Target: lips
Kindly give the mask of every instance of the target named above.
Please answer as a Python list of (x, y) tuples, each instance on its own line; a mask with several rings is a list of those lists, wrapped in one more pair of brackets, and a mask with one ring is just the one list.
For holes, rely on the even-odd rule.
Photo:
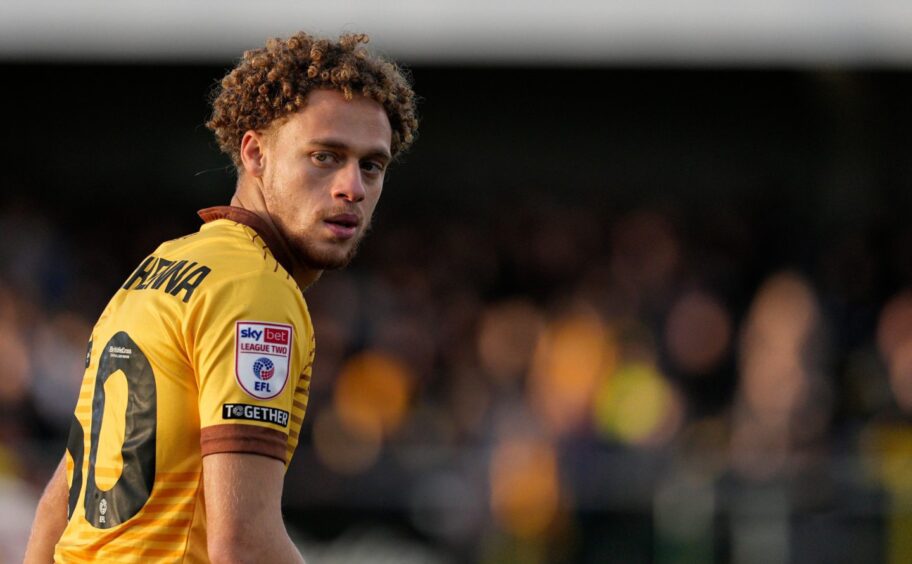
[(355, 214), (349, 213), (344, 213), (331, 216), (323, 220), (325, 224), (336, 238), (347, 239), (352, 237), (356, 234), (360, 221), (359, 217)]

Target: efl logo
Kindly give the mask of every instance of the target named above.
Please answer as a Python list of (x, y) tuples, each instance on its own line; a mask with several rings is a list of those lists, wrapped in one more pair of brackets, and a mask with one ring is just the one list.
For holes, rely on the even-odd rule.
[(289, 345), (289, 331), (285, 329), (280, 329), (267, 327), (265, 330), (265, 334), (264, 339), (266, 343), (280, 344), (285, 345)]
[(270, 399), (278, 396), (286, 386), (290, 369), (293, 338), (293, 329), (291, 325), (267, 322), (251, 321), (237, 321), (236, 326), (235, 372), (238, 385), (249, 395), (258, 399)]
[(274, 364), (267, 358), (263, 357), (256, 360), (253, 365), (253, 370), (256, 377), (263, 381), (268, 380), (274, 375)]

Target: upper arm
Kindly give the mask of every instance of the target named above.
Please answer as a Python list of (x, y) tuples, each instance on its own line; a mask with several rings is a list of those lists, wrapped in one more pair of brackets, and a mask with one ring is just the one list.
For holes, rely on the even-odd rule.
[(303, 412), (295, 413), (297, 403), (303, 405), (298, 398), (308, 350), (312, 342), (312, 332), (303, 299), (293, 285), (269, 272), (227, 280), (211, 288), (193, 316), (189, 333), (191, 362), (197, 379), (201, 436), (201, 452), (203, 456), (230, 452), (258, 454), (288, 463), (293, 445), (289, 435), (295, 437)]
[(203, 457), (204, 494), (207, 518), (207, 533), (210, 556), (221, 550), (234, 554), (257, 553), (280, 533), (282, 538), (287, 538), (281, 513), (281, 499), (284, 474), (284, 464), (278, 460), (253, 454), (235, 453), (219, 453)]

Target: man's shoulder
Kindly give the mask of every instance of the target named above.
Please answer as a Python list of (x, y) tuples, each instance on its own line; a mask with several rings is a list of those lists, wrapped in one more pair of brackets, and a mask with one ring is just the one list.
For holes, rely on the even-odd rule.
[(222, 219), (203, 224), (198, 231), (163, 243), (159, 247), (159, 251), (192, 253), (197, 256), (208, 257), (216, 259), (225, 256), (243, 259), (251, 259), (262, 251), (264, 244), (258, 241), (258, 236), (254, 230), (242, 224), (225, 219)]
[(284, 294), (290, 296), (300, 295), (300, 291), (292, 278), (275, 259), (256, 231), (244, 225), (228, 220), (219, 220), (204, 224), (198, 232), (163, 243), (139, 265), (123, 286), (123, 290), (146, 289), (161, 290), (181, 298), (188, 304), (193, 296), (231, 287), (231, 293), (238, 297), (246, 293), (270, 293), (273, 298), (278, 298)]
[(226, 219), (221, 219), (203, 225), (199, 231), (181, 238), (166, 242), (159, 247), (158, 252), (163, 255), (182, 256), (190, 258), (202, 264), (208, 264), (214, 271), (218, 269), (219, 275), (253, 277), (259, 276), (284, 278), (290, 278), (287, 273), (275, 259), (270, 249), (255, 230), (248, 226)]

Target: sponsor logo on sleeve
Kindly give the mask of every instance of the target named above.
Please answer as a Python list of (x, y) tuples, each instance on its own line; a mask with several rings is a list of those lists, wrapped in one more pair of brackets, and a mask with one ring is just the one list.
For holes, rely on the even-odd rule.
[(276, 408), (247, 404), (228, 403), (223, 404), (222, 415), (223, 419), (236, 419), (266, 422), (278, 425), (282, 427), (288, 427), (289, 413), (290, 412)]
[(279, 395), (287, 384), (293, 337), (292, 325), (246, 321), (237, 321), (236, 326), (236, 364), (235, 368), (238, 385), (249, 395), (258, 399), (270, 399)]

